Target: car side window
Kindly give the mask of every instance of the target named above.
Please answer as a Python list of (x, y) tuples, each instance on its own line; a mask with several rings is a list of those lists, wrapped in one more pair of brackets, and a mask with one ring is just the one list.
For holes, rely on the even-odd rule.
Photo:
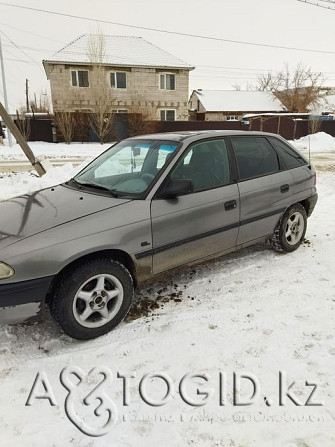
[(246, 137), (231, 137), (231, 141), (236, 158), (240, 180), (243, 180), (260, 176), (271, 174), (279, 171), (279, 163), (277, 154), (265, 137)]
[(194, 187), (194, 192), (206, 190), (225, 185), (230, 183), (230, 170), (228, 154), (226, 144), (224, 139), (202, 141), (191, 145), (177, 165), (173, 170), (171, 174), (171, 179), (178, 179), (182, 178), (192, 180)]
[(293, 149), (280, 140), (274, 137), (269, 137), (269, 140), (274, 148), (276, 149), (284, 163), (284, 164), (287, 169), (291, 169), (302, 166), (307, 164), (303, 157)]

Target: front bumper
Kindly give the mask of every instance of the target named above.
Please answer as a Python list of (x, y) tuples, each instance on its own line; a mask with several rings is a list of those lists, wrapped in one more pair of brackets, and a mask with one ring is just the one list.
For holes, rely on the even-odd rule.
[(44, 306), (45, 298), (49, 289), (53, 276), (15, 283), (0, 284), (0, 323), (6, 324), (23, 323), (29, 323), (37, 321), (41, 321), (44, 317)]

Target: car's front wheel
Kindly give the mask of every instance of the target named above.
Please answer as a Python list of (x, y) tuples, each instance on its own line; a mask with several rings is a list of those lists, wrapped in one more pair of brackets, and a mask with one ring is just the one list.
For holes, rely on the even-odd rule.
[(106, 259), (92, 259), (69, 269), (61, 277), (56, 286), (50, 305), (51, 313), (56, 320), (67, 334), (74, 338), (82, 340), (95, 338), (108, 332), (120, 323), (126, 315), (132, 302), (133, 294), (133, 282), (129, 271), (119, 262)]
[(307, 217), (305, 209), (301, 204), (296, 204), (288, 208), (279, 221), (277, 226), (271, 239), (272, 246), (279, 251), (291, 252), (297, 249), (301, 244), (305, 236), (307, 225)]

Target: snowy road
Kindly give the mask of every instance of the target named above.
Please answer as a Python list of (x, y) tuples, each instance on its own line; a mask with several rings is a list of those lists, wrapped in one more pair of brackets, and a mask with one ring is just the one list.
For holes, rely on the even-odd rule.
[[(328, 166), (318, 172), (319, 201), (314, 213), (309, 220), (305, 243), (293, 254), (279, 254), (261, 244), (173, 276), (164, 283), (155, 283), (137, 291), (137, 298), (149, 312), (136, 312), (136, 302), (130, 319), (105, 336), (90, 342), (75, 341), (62, 334), (49, 317), (46, 323), (35, 326), (0, 326), (0, 421), (1, 445), (35, 447), (86, 446), (149, 447), (163, 446), (240, 447), (333, 447), (335, 443), (335, 342), (334, 326), (335, 300), (335, 210), (335, 172)], [(84, 390), (87, 394), (101, 381), (101, 376), (87, 373), (94, 367), (110, 369), (114, 379), (104, 388), (114, 403), (114, 414), (118, 418), (105, 436), (90, 437), (82, 433), (67, 417), (64, 405), (68, 392), (60, 382), (59, 373), (66, 367), (80, 367), (84, 373)], [(139, 384), (144, 375), (159, 371), (167, 376), (172, 384), (164, 405), (156, 407), (145, 402), (139, 391)], [(233, 372), (254, 377), (261, 389), (251, 406), (233, 406)], [(45, 374), (49, 391), (53, 392), (55, 405), (51, 406), (48, 399), (32, 399), (30, 407), (25, 405), (38, 372)], [(179, 388), (181, 378), (188, 373), (201, 375), (207, 374), (208, 383), (198, 377), (188, 381), (187, 390), (188, 398), (198, 403), (205, 397), (196, 393), (196, 385), (203, 394), (208, 389), (212, 393), (202, 407), (186, 404)], [(19, 174), (13, 183), (8, 177), (0, 179), (0, 195), (32, 188), (28, 174)], [(154, 378), (147, 381), (147, 392), (154, 400), (161, 401), (168, 390), (164, 379)], [(91, 407), (83, 408), (75, 404), (78, 415), (93, 426), (99, 425), (99, 418), (94, 415)], [(118, 372), (123, 375), (135, 373), (136, 377), (130, 379), (128, 406), (123, 401), (122, 379), (116, 377)], [(252, 393), (251, 380), (242, 379), (243, 385), (238, 397), (246, 400)], [(286, 374), (284, 398), (280, 406), (279, 373)], [(220, 402), (220, 372), (226, 374), (226, 391), (221, 387), (221, 397), (227, 397)], [(306, 405), (313, 388), (305, 383), (317, 385), (310, 401), (318, 406)], [(301, 406), (295, 405), (285, 393), (289, 393)], [(38, 392), (45, 395), (41, 383)], [(158, 306), (149, 306), (158, 299)]]
[[(23, 161), (13, 160), (8, 161), (0, 161), (0, 173), (7, 172), (22, 172), (31, 171), (34, 169), (29, 161), (21, 160)], [(85, 161), (85, 157), (70, 157), (65, 159), (57, 158), (50, 158), (49, 161), (53, 167), (67, 165), (65, 164), (70, 163), (74, 166), (78, 166)]]

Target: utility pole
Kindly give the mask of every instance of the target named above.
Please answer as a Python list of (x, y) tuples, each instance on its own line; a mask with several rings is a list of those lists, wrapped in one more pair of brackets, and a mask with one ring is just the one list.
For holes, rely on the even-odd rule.
[(50, 162), (48, 159), (42, 160), (38, 160), (35, 156), (24, 137), (6, 110), (4, 106), (0, 103), (0, 114), (7, 127), (8, 133), (11, 131), (25, 154), (32, 165), (39, 175), (39, 176), (43, 176), (47, 171), (51, 167), (52, 167)]
[[(1, 34), (0, 32), (0, 56), (1, 68), (2, 76), (3, 90), (4, 98), (5, 108), (7, 112), (9, 111), (8, 104), (7, 93), (6, 82), (4, 65), (2, 49)], [(10, 147), (12, 147), (12, 138), (11, 133), (9, 128), (7, 133), (8, 139), (9, 148)]]
[(29, 113), (29, 103), (28, 84), (29, 82), (27, 78), (26, 80), (26, 93), (25, 91), (26, 95), (26, 112)]

